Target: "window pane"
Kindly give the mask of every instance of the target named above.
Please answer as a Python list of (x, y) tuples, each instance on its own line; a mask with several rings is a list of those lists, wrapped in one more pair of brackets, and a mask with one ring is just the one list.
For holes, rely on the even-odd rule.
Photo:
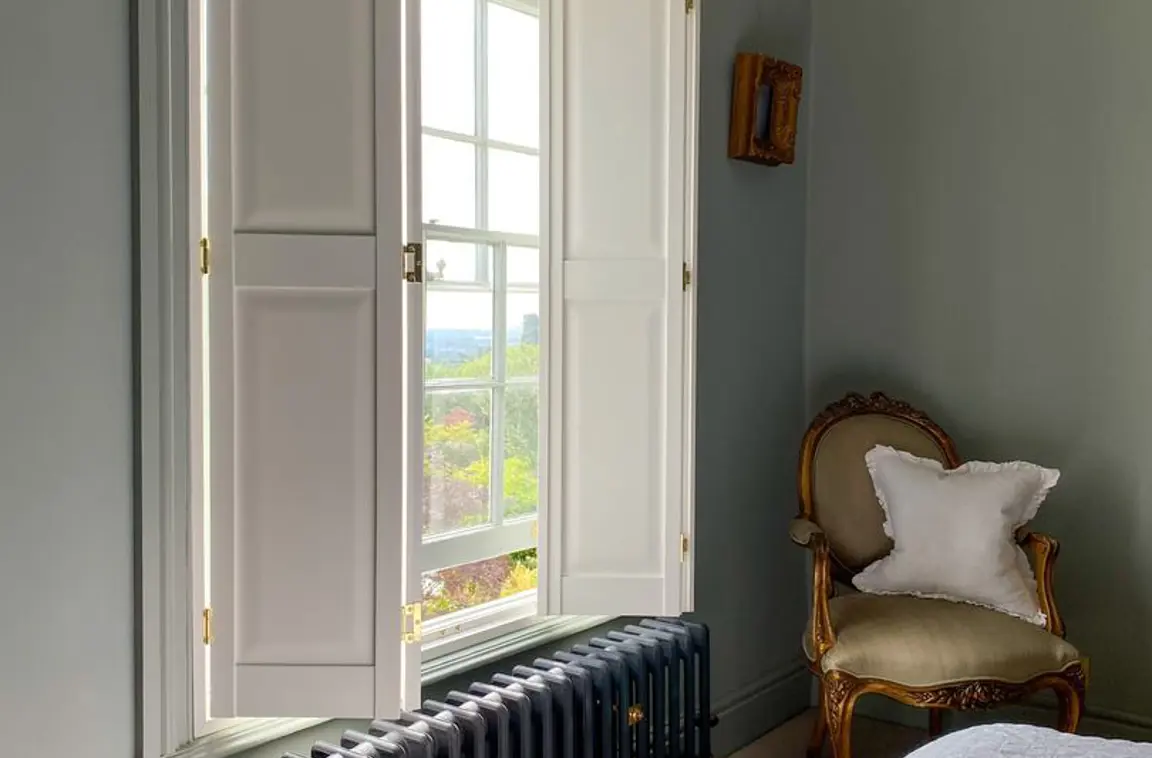
[(474, 0), (422, 0), (421, 29), (421, 118), (424, 126), (471, 135), (475, 133), (475, 53)]
[(488, 246), (468, 243), (460, 243), (428, 240), (426, 247), (425, 268), (426, 279), (430, 282), (436, 281), (455, 282), (486, 283), (491, 282), (491, 263), (492, 257)]
[(489, 149), (488, 190), (489, 211), (488, 228), (492, 230), (536, 235), (539, 228), (539, 200), (540, 192), (538, 168), (539, 164), (538, 156), (497, 149)]
[(512, 285), (538, 285), (540, 268), (539, 250), (534, 248), (508, 247), (507, 252), (507, 280)]
[(425, 222), (434, 224), (474, 228), (476, 224), (476, 170), (475, 147), (470, 144), (436, 137), (424, 136), (422, 144), (422, 212)]
[(523, 386), (512, 385), (507, 388), (505, 398), (504, 491), (504, 519), (512, 519), (536, 513), (538, 500), (538, 457), (539, 401), (538, 389), (535, 385)]
[(489, 1), (488, 8), (488, 92), (489, 96), (488, 127), (490, 139), (531, 147), (539, 146), (539, 22), (537, 17)]
[(537, 588), (537, 554), (534, 548), (446, 569), (425, 573), (422, 577), (423, 605), (423, 616), (425, 620), (531, 590)]
[(425, 392), (423, 536), (428, 536), (487, 523), (490, 519), (489, 495), (490, 447), (489, 441), (491, 396), (489, 390), (452, 392), (432, 391)]
[(539, 293), (514, 292), (507, 295), (507, 346), (506, 375), (510, 377), (536, 376), (539, 372), (539, 344), (540, 340)]
[(481, 379), (491, 377), (493, 301), (491, 292), (449, 291), (428, 288), (426, 295), (425, 375), (427, 380), (438, 379)]

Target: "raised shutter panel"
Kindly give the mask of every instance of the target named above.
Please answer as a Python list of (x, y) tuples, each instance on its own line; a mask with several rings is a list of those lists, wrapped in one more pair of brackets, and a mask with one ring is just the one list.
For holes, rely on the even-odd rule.
[(554, 0), (547, 20), (550, 50), (548, 167), (551, 178), (547, 219), (550, 268), (548, 418), (548, 500), (545, 517), (543, 604), (549, 614), (677, 614), (686, 609), (687, 572), (681, 568), (681, 534), (687, 530), (684, 501), (684, 296), (681, 278), (685, 252), (688, 27), (682, 5), (664, 0)]
[(400, 8), (390, 0), (235, 0), (208, 5), (208, 200), (212, 253), (209, 287), (210, 464), (211, 468), (210, 591), (215, 637), (211, 647), (210, 717), (368, 717), (397, 714), (400, 702), (402, 502), (400, 452), (401, 389), (400, 176), (377, 154), (400, 154)]

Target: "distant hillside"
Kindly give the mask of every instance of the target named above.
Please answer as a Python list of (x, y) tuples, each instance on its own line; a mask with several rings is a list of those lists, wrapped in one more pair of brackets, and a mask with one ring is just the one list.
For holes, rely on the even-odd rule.
[[(468, 362), (492, 350), (493, 332), (489, 329), (431, 329), (426, 332), (425, 347), (425, 357), (429, 362), (451, 364)], [(535, 315), (524, 318), (524, 323), (508, 327), (507, 340), (508, 345), (517, 345), (524, 342), (537, 343), (539, 331), (538, 319)]]

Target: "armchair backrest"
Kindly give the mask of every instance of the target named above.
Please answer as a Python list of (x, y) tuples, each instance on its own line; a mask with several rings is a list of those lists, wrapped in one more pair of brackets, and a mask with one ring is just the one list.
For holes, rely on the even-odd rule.
[(867, 451), (878, 444), (888, 445), (915, 455), (939, 460), (948, 469), (961, 464), (953, 443), (946, 433), (925, 414), (906, 403), (891, 399), (882, 393), (874, 393), (867, 397), (852, 392), (841, 400), (829, 406), (812, 421), (802, 444), (799, 472), (800, 516), (818, 524), (826, 534), (834, 562), (851, 576), (891, 550), (893, 544), (883, 531), (883, 512), (877, 500), (864, 458)]

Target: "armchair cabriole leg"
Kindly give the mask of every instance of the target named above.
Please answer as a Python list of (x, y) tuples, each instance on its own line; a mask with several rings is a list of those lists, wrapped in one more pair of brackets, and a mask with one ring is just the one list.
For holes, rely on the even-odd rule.
[(832, 745), (832, 758), (851, 758), (851, 725), (855, 702), (860, 693), (858, 683), (853, 677), (842, 674), (833, 674), (824, 680), (824, 706), (829, 738)]
[(934, 738), (940, 735), (943, 729), (943, 711), (940, 709), (929, 709), (929, 724), (928, 733), (930, 738)]
[(1062, 732), (1073, 733), (1077, 731), (1083, 710), (1086, 688), (1086, 662), (1066, 670), (1065, 675), (1053, 688), (1057, 695), (1059, 704), (1059, 714), (1058, 727)]

